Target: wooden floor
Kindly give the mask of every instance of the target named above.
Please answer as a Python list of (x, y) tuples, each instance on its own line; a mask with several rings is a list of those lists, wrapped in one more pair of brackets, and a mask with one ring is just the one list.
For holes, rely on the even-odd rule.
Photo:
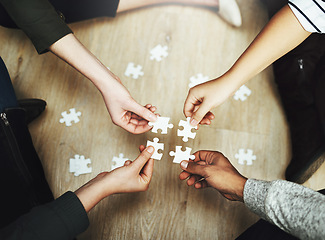
[[(19, 98), (43, 98), (49, 103), (46, 112), (29, 126), (36, 148), (42, 160), (48, 181), (56, 197), (68, 190), (74, 190), (102, 171), (110, 169), (113, 157), (123, 153), (126, 158), (134, 159), (138, 154), (138, 146), (157, 136), (165, 143), (164, 155), (161, 161), (156, 161), (153, 179), (148, 192), (142, 193), (126, 194), (111, 196), (100, 203), (89, 215), (91, 224), (88, 230), (78, 237), (82, 240), (122, 239), (233, 239), (258, 220), (257, 216), (252, 213), (241, 203), (227, 201), (213, 189), (197, 190), (187, 187), (186, 183), (178, 180), (179, 166), (172, 163), (172, 158), (167, 154), (178, 145), (192, 147), (194, 151), (202, 149), (218, 150), (224, 153), (241, 173), (247, 177), (271, 180), (284, 178), (284, 172), (290, 158), (290, 145), (288, 129), (277, 91), (273, 79), (272, 69), (268, 68), (246, 84), (253, 92), (244, 103), (230, 99), (214, 111), (216, 119), (211, 126), (200, 128), (195, 139), (185, 144), (176, 134), (176, 127), (164, 136), (150, 133), (135, 136), (113, 125), (107, 112), (99, 92), (88, 80), (50, 53), (38, 56), (30, 42), (20, 31), (0, 28), (1, 55), (7, 65)], [(71, 25), (77, 37), (105, 64), (120, 77), (135, 99), (142, 104), (151, 103), (158, 107), (158, 112), (163, 116), (171, 117), (171, 122), (177, 126), (180, 119), (184, 119), (182, 109), (188, 90), (189, 78), (199, 73), (215, 78), (227, 70), (258, 33), (267, 21), (266, 11), (258, 0), (238, 0), (243, 15), (243, 26), (239, 29), (232, 28), (223, 22), (215, 13), (205, 9), (180, 6), (162, 6), (134, 11), (118, 15), (115, 19), (100, 19)], [(75, 177), (69, 170), (69, 161), (76, 153), (92, 160), (92, 173)], [(74, 107), (83, 113), (78, 123), (69, 128), (59, 123), (60, 113)], [(239, 148), (252, 149), (256, 158), (252, 166), (239, 165), (234, 157)], [(160, 62), (150, 60), (149, 51), (158, 44), (167, 45), (169, 49), (169, 56)], [(325, 188), (325, 164), (305, 185), (314, 189)], [(143, 66), (144, 75), (136, 80), (124, 75), (126, 67), (130, 61)]]

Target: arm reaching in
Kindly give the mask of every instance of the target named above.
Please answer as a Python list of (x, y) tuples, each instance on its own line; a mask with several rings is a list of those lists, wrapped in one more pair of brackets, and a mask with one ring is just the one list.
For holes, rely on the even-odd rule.
[[(224, 155), (219, 152), (207, 151), (199, 151), (194, 154), (196, 158), (194, 161), (181, 161), (181, 167), (183, 171), (179, 176), (181, 180), (187, 180), (187, 184), (198, 189), (208, 187), (212, 187), (219, 191), (223, 196), (230, 200), (240, 201), (244, 202), (247, 207), (262, 218), (277, 226), (283, 230), (301, 239), (325, 239), (325, 196), (306, 187), (290, 182), (282, 180), (266, 181), (251, 179), (247, 179), (238, 172)], [(203, 176), (205, 180), (198, 182)]]
[(140, 146), (141, 154), (133, 162), (127, 161), (124, 166), (116, 169), (110, 172), (104, 172), (99, 174), (99, 175), (77, 190), (75, 193), (80, 200), (84, 207), (87, 213), (88, 212), (103, 199), (108, 196), (113, 194), (120, 193), (125, 193), (145, 191), (148, 189), (152, 176), (153, 172), (154, 160), (150, 158), (154, 152), (154, 148), (151, 146), (144, 148), (144, 146)]
[(235, 63), (227, 72), (220, 77), (205, 83), (201, 84), (190, 89), (184, 105), (184, 113), (186, 117), (192, 117), (191, 122), (192, 125), (203, 124), (209, 120), (208, 116), (211, 115), (210, 110), (218, 106), (235, 93), (237, 89), (249, 80), (285, 54), (297, 46), (311, 34), (305, 31), (289, 7), (285, 6), (274, 16)]
[(147, 123), (150, 121), (156, 121), (156, 115), (149, 109), (138, 104), (131, 96), (127, 89), (122, 84), (120, 79), (116, 76), (106, 67), (85, 47), (78, 40), (73, 34), (68, 34), (50, 46), (49, 50), (76, 69), (86, 77), (91, 80), (101, 93), (104, 99), (107, 108), (111, 116), (113, 123), (123, 128), (132, 133), (138, 134), (150, 130), (151, 128)]

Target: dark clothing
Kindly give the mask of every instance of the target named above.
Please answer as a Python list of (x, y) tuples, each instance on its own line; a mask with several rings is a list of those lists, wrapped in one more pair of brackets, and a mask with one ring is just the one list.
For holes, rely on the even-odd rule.
[[(1, 58), (0, 59), (0, 157), (0, 163), (1, 167), (0, 182), (3, 183), (1, 190), (3, 194), (0, 199), (0, 205), (2, 206), (0, 222), (0, 240), (11, 239), (71, 239), (86, 229), (89, 224), (87, 214), (78, 198), (70, 191), (58, 199), (54, 200), (52, 193), (46, 180), (40, 160), (34, 148), (32, 141), (25, 119), (26, 113), (24, 109), (18, 107), (17, 101), (8, 72)], [(2, 96), (6, 96), (3, 100)]]
[(102, 17), (106, 16), (111, 17), (115, 16), (119, 1), (117, 0), (98, 0), (94, 1), (86, 0), (51, 0), (50, 2), (46, 0), (0, 0), (0, 25), (7, 27), (18, 27), (22, 29), (31, 40), (39, 54), (46, 52), (51, 45), (63, 37), (72, 32), (70, 28), (66, 24), (64, 20), (68, 23), (85, 20), (97, 17)]
[(77, 235), (86, 230), (89, 224), (87, 215), (78, 197), (73, 192), (68, 192), (57, 199), (47, 204), (34, 208), (28, 213), (19, 218), (19, 219), (0, 231), (0, 239), (5, 240), (71, 240)]
[(9, 74), (1, 57), (0, 58), (0, 105), (0, 112), (1, 112), (5, 109), (3, 108), (12, 107), (16, 107), (19, 105), (18, 104), (14, 90), (10, 79)]

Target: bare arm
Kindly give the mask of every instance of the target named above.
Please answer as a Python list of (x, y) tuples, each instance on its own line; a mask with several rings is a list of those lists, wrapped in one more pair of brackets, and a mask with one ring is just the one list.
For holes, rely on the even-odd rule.
[(228, 72), (228, 74), (233, 74), (233, 77), (237, 79), (240, 86), (249, 80), (267, 67), (275, 61), (296, 47), (308, 37), (311, 33), (304, 30), (299, 22), (287, 4), (275, 15), (265, 27), (236, 62)]
[(50, 46), (49, 50), (72, 66), (90, 80), (92, 81), (102, 94), (108, 110), (114, 123), (119, 126), (133, 133), (142, 133), (147, 131), (152, 128), (146, 124), (149, 121), (156, 121), (156, 116), (150, 111), (152, 106), (146, 108), (138, 104), (130, 95), (127, 89), (123, 85), (118, 77), (116, 76), (106, 67), (83, 45), (80, 42), (73, 34), (68, 34)]
[(205, 117), (210, 110), (218, 106), (234, 93), (242, 85), (267, 67), (276, 60), (297, 46), (311, 34), (305, 31), (288, 6), (285, 6), (275, 15), (230, 69), (225, 74), (220, 77), (190, 89), (189, 93), (184, 106), (184, 113), (187, 117), (192, 115), (192, 124), (196, 125), (203, 119), (202, 124), (208, 120)]

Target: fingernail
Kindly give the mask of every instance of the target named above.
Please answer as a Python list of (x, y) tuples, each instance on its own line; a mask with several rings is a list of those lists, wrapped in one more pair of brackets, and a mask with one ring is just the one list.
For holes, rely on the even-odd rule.
[(188, 165), (188, 162), (184, 161), (181, 162), (181, 167), (184, 169), (186, 169)]
[(153, 122), (155, 122), (157, 120), (157, 116), (155, 114), (151, 113), (149, 116), (149, 120)]
[(190, 122), (191, 125), (193, 126), (197, 126), (198, 122), (198, 121), (193, 118), (192, 118)]
[(153, 153), (154, 152), (154, 148), (151, 146), (150, 145), (147, 149), (147, 150), (149, 153)]

